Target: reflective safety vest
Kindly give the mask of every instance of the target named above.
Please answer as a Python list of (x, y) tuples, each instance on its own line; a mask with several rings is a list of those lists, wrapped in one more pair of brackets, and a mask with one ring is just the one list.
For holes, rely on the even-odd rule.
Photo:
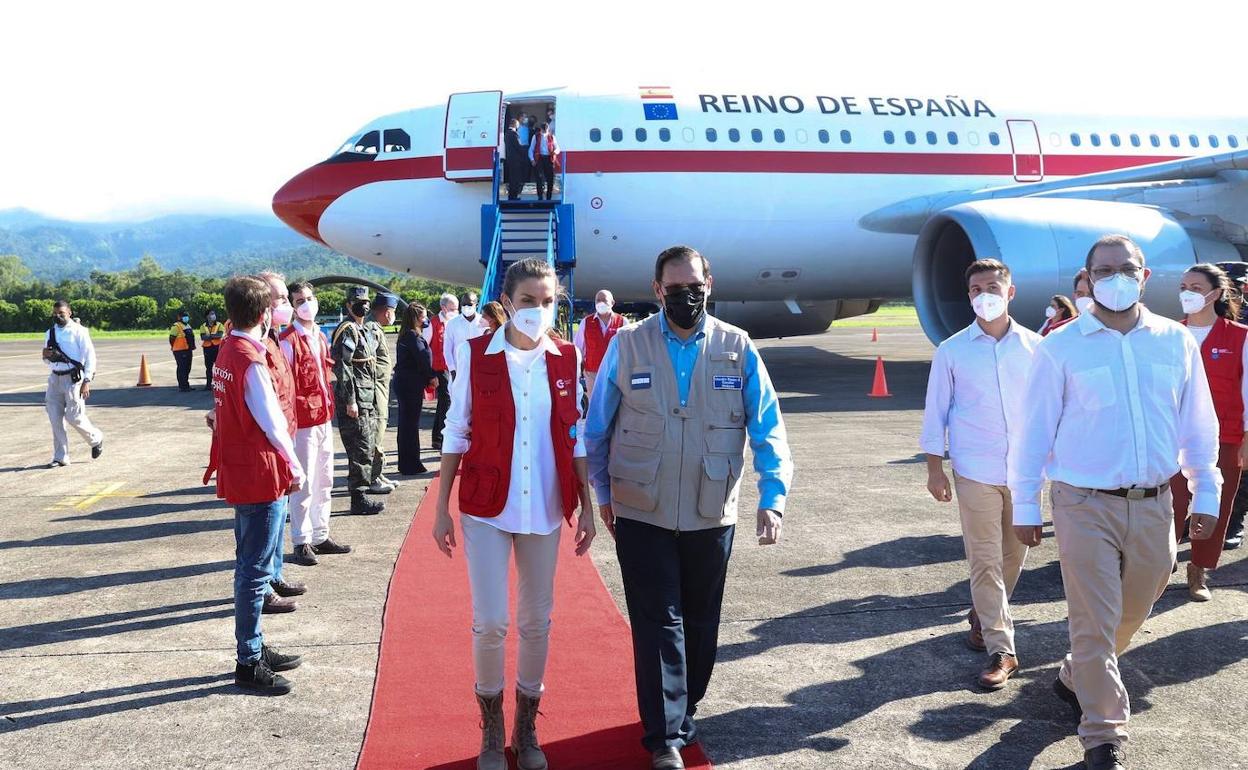
[[(211, 324), (205, 323), (200, 329), (200, 334), (203, 335), (225, 334), (225, 325), (218, 321)], [(224, 337), (214, 339), (210, 337), (201, 341), (202, 347), (206, 349), (220, 346), (224, 342)]]
[[(193, 331), (193, 327), (178, 321), (173, 324), (170, 329), (169, 334), (171, 338), (171, 349), (175, 352), (195, 349)], [(188, 337), (187, 332), (192, 332)]]

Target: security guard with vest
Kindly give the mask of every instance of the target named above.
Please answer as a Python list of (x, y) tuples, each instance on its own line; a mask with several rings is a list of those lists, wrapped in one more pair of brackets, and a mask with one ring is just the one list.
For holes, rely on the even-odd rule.
[(693, 715), (707, 688), (715, 661), (722, 595), (737, 517), (738, 497), (747, 439), (752, 449), (760, 496), (756, 532), (759, 544), (774, 544), (779, 538), (784, 505), (792, 477), (792, 463), (778, 399), (758, 351), (745, 332), (705, 314), (712, 283), (709, 262), (693, 248), (678, 245), (658, 255), (652, 288), (664, 312), (620, 330), (607, 348), (592, 396), (586, 426), (589, 471), (605, 526), (614, 535), (632, 629), (638, 704), (652, 768), (668, 770), (684, 768), (679, 749), (698, 740)]
[(225, 334), (225, 325), (218, 321), (217, 310), (209, 309), (205, 315), (205, 323), (200, 327), (199, 334), (203, 353), (207, 384), (204, 389), (211, 390), (212, 386), (212, 368), (215, 362)]
[(174, 314), (174, 322), (169, 331), (169, 341), (176, 365), (176, 373), (179, 391), (188, 392), (192, 390), (189, 380), (195, 346), (195, 329), (190, 323), (190, 316), (188, 311), (182, 310)]
[(339, 324), (332, 335), (331, 354), (334, 361), (336, 414), (340, 435), (348, 459), (348, 487), (350, 494), (352, 514), (377, 514), (384, 510), (384, 503), (365, 496), (370, 489), (375, 433), (376, 387), (376, 338), (365, 331), (364, 324), (370, 310), (368, 294), (364, 287), (351, 287), (344, 305), (349, 316)]
[(382, 441), (385, 430), (388, 424), (391, 376), (393, 368), (393, 359), (386, 340), (386, 328), (394, 325), (398, 299), (394, 294), (378, 293), (369, 319), (364, 323), (364, 329), (376, 342), (375, 388), (376, 396), (376, 408), (374, 412), (374, 449), (370, 477), (370, 492), (377, 494), (387, 494), (397, 488), (398, 483), (383, 476), (385, 458)]

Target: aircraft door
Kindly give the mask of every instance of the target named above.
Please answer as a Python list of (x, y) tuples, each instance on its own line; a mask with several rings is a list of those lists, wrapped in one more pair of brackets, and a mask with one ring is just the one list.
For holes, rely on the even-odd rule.
[(1033, 120), (1006, 120), (1012, 148), (1015, 181), (1030, 182), (1041, 181), (1044, 177), (1042, 149), (1037, 128)]
[(501, 91), (454, 93), (448, 98), (444, 137), (444, 175), (447, 180), (462, 181), (490, 180), (494, 177), (494, 154), (500, 143), (503, 95)]

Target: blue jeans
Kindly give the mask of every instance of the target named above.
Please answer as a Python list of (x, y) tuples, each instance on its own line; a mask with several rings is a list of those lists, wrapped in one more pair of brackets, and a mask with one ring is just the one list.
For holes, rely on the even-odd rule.
[(245, 665), (254, 664), (260, 657), (262, 648), (261, 611), (272, 575), (272, 555), (275, 548), (280, 548), (287, 508), (287, 498), (283, 497), (271, 503), (235, 505), (236, 562), (234, 575), (235, 629), (238, 663)]
[[(283, 566), (284, 560), (283, 556), (287, 525), (287, 516), (285, 513), (278, 524), (279, 529), (270, 559), (270, 573), (272, 581), (283, 581)], [(289, 496), (285, 496), (281, 501), (288, 511)]]

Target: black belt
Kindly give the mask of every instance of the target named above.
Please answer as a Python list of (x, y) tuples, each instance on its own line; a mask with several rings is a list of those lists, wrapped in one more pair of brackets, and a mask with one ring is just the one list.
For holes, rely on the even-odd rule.
[(1109, 490), (1093, 490), (1100, 493), (1135, 500), (1155, 498), (1168, 489), (1169, 483), (1164, 483), (1158, 487), (1148, 488), (1125, 488)]

